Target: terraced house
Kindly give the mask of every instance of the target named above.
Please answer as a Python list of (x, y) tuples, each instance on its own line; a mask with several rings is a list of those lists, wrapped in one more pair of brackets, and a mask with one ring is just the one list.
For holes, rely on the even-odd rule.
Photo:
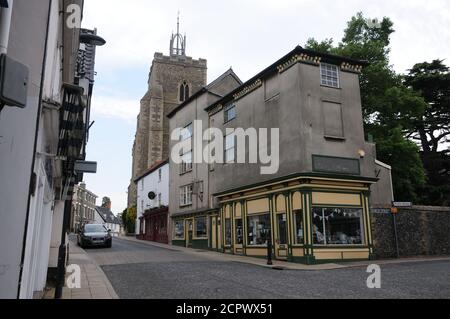
[[(261, 257), (267, 256), (268, 237), (272, 236), (274, 255), (277, 259), (308, 263), (342, 260), (370, 259), (373, 253), (369, 211), (371, 203), (388, 204), (393, 200), (389, 167), (376, 160), (376, 146), (366, 142), (364, 133), (359, 82), (359, 74), (366, 63), (342, 57), (323, 54), (297, 47), (285, 56), (246, 82), (235, 87), (228, 86), (229, 92), (211, 101), (208, 87), (202, 90), (169, 114), (171, 131), (179, 126), (189, 128), (194, 119), (201, 120), (204, 128), (215, 127), (223, 131), (224, 159), (211, 165), (191, 163), (189, 155), (181, 166), (171, 162), (170, 200), (173, 223), (172, 243), (178, 245), (201, 248), (205, 247), (227, 253)], [(250, 164), (249, 147), (246, 151), (246, 163), (237, 164), (237, 149), (253, 139), (250, 133), (244, 141), (226, 132), (229, 128), (256, 129), (279, 129), (279, 141), (269, 141), (268, 154), (279, 151), (279, 168), (276, 174), (261, 174), (261, 163)], [(196, 136), (188, 136), (195, 142)]]

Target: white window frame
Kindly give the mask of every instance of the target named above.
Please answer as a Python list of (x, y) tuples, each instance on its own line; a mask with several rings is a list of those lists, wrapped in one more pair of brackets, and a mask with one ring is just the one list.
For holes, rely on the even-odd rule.
[[(225, 155), (224, 162), (227, 163), (235, 163), (236, 157), (236, 137), (234, 133), (232, 133), (225, 136), (224, 147), (224, 157)], [(228, 158), (228, 154), (231, 154), (232, 151), (232, 158)], [(229, 144), (228, 142), (230, 142), (230, 146)]]
[(189, 184), (191, 185), (188, 185), (180, 187), (180, 207), (188, 206), (192, 205), (193, 201), (193, 184)]
[[(237, 115), (236, 110), (236, 104), (234, 103), (230, 103), (224, 107), (224, 123), (226, 123), (230, 122), (235, 119), (236, 119)], [(228, 117), (228, 112), (233, 109), (234, 109), (234, 116), (232, 118)]]
[(320, 69), (321, 85), (333, 88), (340, 88), (340, 76), (339, 67), (336, 65), (325, 63), (321, 63), (320, 65)]

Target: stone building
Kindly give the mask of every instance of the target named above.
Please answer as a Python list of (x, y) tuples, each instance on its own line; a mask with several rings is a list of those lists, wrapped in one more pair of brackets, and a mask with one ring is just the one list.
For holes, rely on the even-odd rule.
[[(195, 248), (206, 248), (230, 254), (266, 257), (269, 241), (273, 245), (272, 253), (275, 259), (311, 264), (332, 261), (367, 259), (374, 257), (370, 215), (371, 201), (390, 205), (392, 197), (389, 165), (377, 161), (375, 144), (365, 142), (360, 92), (359, 76), (366, 62), (316, 52), (297, 47), (243, 84), (237, 85), (219, 98), (209, 98), (208, 91), (181, 105), (169, 115), (171, 130), (181, 127), (194, 127), (189, 137), (193, 151), (193, 161), (179, 164), (170, 159), (170, 212), (172, 220), (172, 244)], [(198, 149), (215, 153), (213, 164), (196, 160)], [(204, 129), (215, 128), (212, 140), (221, 142), (213, 145), (202, 139), (204, 132), (194, 129), (200, 125)], [(239, 129), (244, 133), (238, 138), (234, 129)], [(173, 140), (170, 146), (175, 146), (178, 142)], [(260, 142), (270, 140), (269, 145)], [(257, 145), (258, 151), (250, 145)]]
[(96, 222), (95, 215), (96, 201), (98, 197), (97, 195), (87, 189), (85, 183), (83, 183), (78, 186), (74, 186), (72, 205), (72, 211), (70, 228), (72, 232), (75, 232), (81, 227), (85, 224), (94, 223)]
[(196, 59), (186, 56), (186, 37), (180, 34), (178, 22), (177, 33), (172, 35), (170, 43), (170, 55), (166, 56), (161, 53), (156, 53), (150, 71), (148, 83), (148, 90), (141, 101), (140, 112), (137, 119), (137, 129), (133, 149), (133, 164), (131, 181), (128, 192), (128, 207), (135, 206), (137, 202), (137, 192), (134, 180), (145, 173), (151, 167), (169, 157), (169, 124), (166, 116), (176, 107), (189, 98), (191, 94), (196, 92), (206, 85), (207, 79), (207, 61), (203, 59)]

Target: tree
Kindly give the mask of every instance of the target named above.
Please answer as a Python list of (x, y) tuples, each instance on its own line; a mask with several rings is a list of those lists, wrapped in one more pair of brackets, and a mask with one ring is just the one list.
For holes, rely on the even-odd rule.
[(125, 216), (125, 225), (127, 232), (127, 233), (131, 234), (135, 233), (137, 214), (137, 207), (135, 206), (128, 208), (126, 213)]
[(377, 157), (382, 161), (395, 164), (392, 168), (392, 173), (394, 193), (396, 200), (401, 201), (416, 202), (419, 198), (417, 193), (418, 189), (425, 184), (426, 179), (422, 163), (419, 156), (419, 149), (416, 144), (404, 138), (401, 129), (397, 128), (389, 132), (389, 134), (382, 139), (376, 140), (377, 144)]
[(426, 105), (420, 117), (416, 117), (412, 122), (412, 127), (408, 127), (408, 136), (416, 141), (421, 145), (422, 151), (422, 158), (428, 177), (428, 185), (423, 190), (425, 204), (436, 205), (449, 205), (450, 201), (450, 155), (449, 148), (445, 149), (445, 144), (450, 142), (450, 68), (443, 64), (443, 60), (435, 60), (430, 63), (426, 62), (416, 64), (405, 78), (405, 84), (420, 95), (426, 103)]
[(128, 209), (125, 209), (122, 213), (121, 217), (122, 219), (122, 223), (126, 229), (127, 225), (127, 215)]
[(390, 47), (390, 38), (394, 31), (393, 22), (385, 16), (379, 24), (369, 23), (371, 20), (365, 18), (362, 13), (359, 13), (349, 21), (342, 40), (336, 47), (331, 39), (326, 39), (320, 42), (314, 39), (309, 39), (305, 48), (321, 52), (339, 55), (359, 60), (367, 61), (369, 65), (363, 69), (360, 79), (361, 94), (365, 131), (367, 135), (371, 135), (377, 143), (378, 157), (393, 167), (394, 191), (398, 198), (411, 199), (417, 199), (417, 191), (424, 183), (424, 170), (418, 152), (418, 148), (405, 137), (401, 133), (412, 129), (414, 121), (420, 117), (426, 105), (422, 97), (411, 88), (404, 85), (402, 76), (395, 73), (389, 61)]
[(108, 197), (103, 197), (102, 202), (102, 207), (107, 208), (111, 203), (111, 199)]

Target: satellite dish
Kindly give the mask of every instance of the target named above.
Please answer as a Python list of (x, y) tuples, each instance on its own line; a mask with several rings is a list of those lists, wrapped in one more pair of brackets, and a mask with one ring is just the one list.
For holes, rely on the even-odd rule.
[(151, 200), (153, 200), (157, 197), (156, 196), (155, 192), (150, 192), (148, 194), (148, 198)]

